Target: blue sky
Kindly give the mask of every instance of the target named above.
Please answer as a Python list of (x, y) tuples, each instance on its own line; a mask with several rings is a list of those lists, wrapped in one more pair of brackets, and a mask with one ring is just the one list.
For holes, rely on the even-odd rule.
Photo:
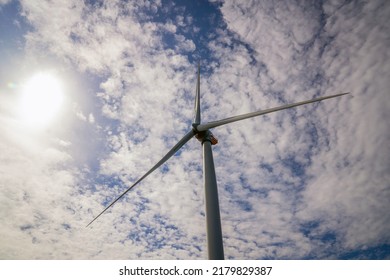
[[(388, 96), (390, 65), (389, 61), (390, 7), (385, 1), (220, 1), (26, 1), (0, 0), (0, 123), (2, 130), (0, 140), (0, 259), (207, 259), (201, 148), (199, 141), (191, 140), (175, 156), (136, 187), (89, 228), (84, 228), (102, 209), (148, 170), (189, 130), (193, 116), (197, 61), (201, 62), (201, 98), (202, 120), (206, 122), (321, 96), (349, 91), (353, 94), (212, 129), (219, 142), (214, 149), (226, 259), (390, 259), (390, 177), (389, 138), (390, 100)], [(63, 98), (57, 111), (39, 125), (21, 109), (25, 94), (35, 73), (48, 73), (60, 83)], [(53, 106), (42, 101), (37, 112), (48, 112)]]

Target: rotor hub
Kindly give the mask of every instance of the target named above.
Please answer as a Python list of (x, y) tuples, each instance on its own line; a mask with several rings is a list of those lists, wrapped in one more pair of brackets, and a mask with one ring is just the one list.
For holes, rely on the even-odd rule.
[(214, 136), (210, 130), (205, 130), (207, 131), (200, 131), (202, 132), (196, 131), (195, 137), (203, 144), (205, 141), (209, 141), (212, 145), (216, 145), (218, 143), (218, 139)]

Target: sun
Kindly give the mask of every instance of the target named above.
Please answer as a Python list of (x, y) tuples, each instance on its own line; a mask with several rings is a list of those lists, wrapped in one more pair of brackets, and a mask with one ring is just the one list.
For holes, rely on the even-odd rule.
[(20, 113), (22, 120), (32, 127), (42, 127), (52, 122), (59, 112), (61, 108), (64, 98), (62, 85), (60, 81), (57, 77), (50, 73), (41, 72), (34, 75), (24, 84), (20, 102)]

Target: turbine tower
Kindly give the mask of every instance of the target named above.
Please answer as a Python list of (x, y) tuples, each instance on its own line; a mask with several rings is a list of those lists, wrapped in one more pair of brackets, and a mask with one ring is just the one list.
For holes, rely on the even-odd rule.
[(211, 132), (210, 129), (220, 126), (250, 118), (303, 105), (341, 96), (350, 92), (326, 96), (286, 105), (235, 116), (202, 124), (201, 121), (200, 98), (200, 65), (198, 62), (196, 91), (194, 111), (194, 119), (190, 131), (180, 140), (176, 144), (176, 145), (148, 171), (133, 184), (114, 200), (89, 223), (86, 227), (90, 225), (125, 195), (135, 186), (163, 164), (188, 142), (191, 139), (195, 136), (202, 144), (203, 156), (203, 172), (205, 192), (206, 223), (207, 231), (208, 258), (212, 260), (220, 260), (224, 259), (223, 239), (222, 234), (218, 194), (214, 163), (212, 149), (212, 145), (216, 145), (218, 141)]

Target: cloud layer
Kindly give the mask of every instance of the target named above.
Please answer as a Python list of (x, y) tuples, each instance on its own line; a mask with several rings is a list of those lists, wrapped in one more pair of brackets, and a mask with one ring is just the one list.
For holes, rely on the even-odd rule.
[[(226, 259), (304, 259), (389, 258), (390, 214), (388, 203), (390, 196), (388, 123), (390, 104), (387, 95), (389, 67), (389, 8), (384, 1), (315, 4), (311, 3), (236, 1), (184, 5), (169, 1), (21, 1), (5, 5), (20, 5), (20, 16), (29, 28), (25, 36), (25, 66), (49, 64), (70, 80), (68, 103), (60, 124), (42, 132), (28, 131), (0, 106), (1, 122), (4, 133), (0, 139), (1, 229), (0, 257), (4, 259), (201, 259), (207, 256), (200, 142), (192, 140), (178, 153), (87, 229), (85, 225), (118, 195), (155, 164), (191, 127), (197, 60), (201, 61), (202, 120), (206, 122), (328, 94), (350, 91), (352, 95), (268, 115), (217, 128), (213, 132), (220, 142), (214, 149)], [(5, 89), (1, 99), (14, 102)]]

